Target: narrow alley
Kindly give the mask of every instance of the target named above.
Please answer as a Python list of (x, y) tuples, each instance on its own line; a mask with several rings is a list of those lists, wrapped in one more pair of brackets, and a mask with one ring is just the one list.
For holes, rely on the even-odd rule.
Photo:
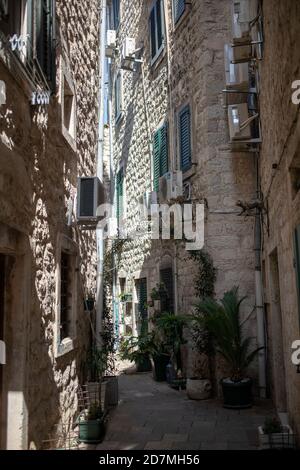
[(109, 422), (105, 440), (96, 449), (101, 450), (221, 450), (257, 450), (257, 427), (263, 423), (266, 416), (271, 410), (268, 403), (259, 401), (251, 410), (227, 410), (222, 407), (221, 402), (216, 400), (194, 401), (188, 399), (185, 391), (179, 392), (170, 388), (165, 382), (161, 383), (153, 381), (150, 373), (129, 375), (124, 374), (119, 377), (120, 397), (119, 406), (112, 412)]

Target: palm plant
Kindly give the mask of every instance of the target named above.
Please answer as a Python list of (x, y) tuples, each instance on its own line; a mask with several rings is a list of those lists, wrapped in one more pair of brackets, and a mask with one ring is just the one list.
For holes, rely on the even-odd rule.
[(239, 299), (238, 292), (238, 287), (234, 287), (233, 289), (225, 293), (220, 303), (211, 298), (207, 298), (197, 305), (198, 314), (193, 319), (209, 331), (216, 345), (216, 352), (222, 355), (229, 366), (231, 370), (231, 380), (235, 382), (241, 382), (248, 367), (254, 359), (261, 348), (251, 349), (252, 338), (243, 334), (243, 325), (240, 321), (240, 307), (245, 297)]

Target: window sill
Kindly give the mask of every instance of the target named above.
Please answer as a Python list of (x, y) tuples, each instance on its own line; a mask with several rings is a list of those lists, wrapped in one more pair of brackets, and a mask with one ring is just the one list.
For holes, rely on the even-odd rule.
[(156, 70), (163, 61), (166, 55), (166, 48), (164, 47), (162, 47), (158, 54), (153, 58), (151, 59), (150, 64), (151, 68), (154, 70)]
[(72, 340), (71, 338), (66, 338), (59, 344), (56, 351), (55, 358), (59, 358), (62, 357), (71, 352), (76, 348), (76, 340)]
[(182, 171), (183, 175), (183, 181), (185, 181), (192, 177), (196, 174), (196, 163), (192, 163), (190, 168), (189, 168), (186, 170)]
[(183, 13), (179, 19), (178, 19), (176, 23), (174, 20), (174, 25), (173, 29), (175, 33), (180, 27), (185, 20), (189, 14), (191, 10), (192, 6), (191, 3), (187, 3), (185, 6), (185, 9)]

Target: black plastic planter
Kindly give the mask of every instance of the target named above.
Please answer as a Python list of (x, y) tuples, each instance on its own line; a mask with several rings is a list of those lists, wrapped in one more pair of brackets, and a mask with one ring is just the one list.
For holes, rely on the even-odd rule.
[(138, 373), (149, 372), (153, 369), (152, 368), (151, 362), (149, 356), (145, 355), (144, 357), (139, 358), (139, 359), (136, 363), (137, 371)]
[(170, 356), (168, 355), (160, 354), (162, 355), (157, 355), (153, 356), (153, 376), (154, 380), (159, 382), (166, 381), (167, 377), (166, 376), (166, 372), (167, 364), (168, 366), (170, 360)]
[(230, 378), (226, 378), (221, 381), (223, 393), (224, 407), (232, 409), (243, 409), (252, 407), (253, 404), (252, 387), (253, 382), (251, 378), (246, 378), (239, 382), (233, 382)]

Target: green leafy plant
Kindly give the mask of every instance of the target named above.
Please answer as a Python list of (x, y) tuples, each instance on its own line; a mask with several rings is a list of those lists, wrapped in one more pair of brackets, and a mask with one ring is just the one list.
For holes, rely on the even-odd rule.
[(182, 365), (181, 360), (181, 345), (185, 344), (186, 341), (184, 340), (183, 333), (184, 327), (187, 326), (190, 319), (186, 316), (173, 314), (173, 313), (166, 312), (157, 316), (155, 323), (156, 327), (161, 334), (161, 339), (171, 354), (173, 360), (175, 361), (177, 370), (181, 369)]
[(128, 336), (121, 339), (119, 351), (121, 360), (128, 360), (132, 362), (138, 363), (148, 357), (152, 354), (154, 349), (153, 338), (152, 334), (144, 334), (139, 337)]
[(156, 287), (152, 289), (150, 296), (152, 300), (160, 300), (163, 295), (166, 295), (167, 291), (164, 283), (158, 283), (160, 284), (156, 284)]
[(96, 404), (92, 404), (89, 408), (88, 410), (87, 419), (89, 421), (101, 419), (103, 415), (101, 408), (97, 405)]
[(275, 417), (267, 417), (265, 420), (263, 428), (264, 433), (267, 434), (281, 433), (283, 430), (282, 425), (279, 419)]
[(225, 293), (220, 303), (209, 297), (198, 304), (198, 314), (194, 316), (194, 320), (206, 328), (212, 336), (216, 347), (216, 352), (222, 355), (229, 366), (231, 371), (231, 379), (236, 382), (241, 382), (248, 367), (255, 358), (261, 348), (251, 349), (252, 338), (244, 335), (242, 330), (242, 326), (240, 320), (240, 307), (245, 298), (239, 299), (238, 292), (238, 287), (234, 287), (233, 289)]

